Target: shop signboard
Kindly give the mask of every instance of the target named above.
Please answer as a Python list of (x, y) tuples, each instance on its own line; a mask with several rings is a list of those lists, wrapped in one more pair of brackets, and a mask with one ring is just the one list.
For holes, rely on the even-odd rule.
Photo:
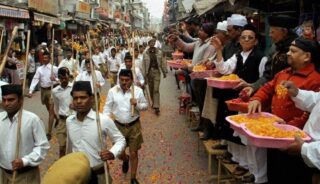
[(39, 12), (46, 13), (53, 15), (57, 15), (59, 13), (59, 9), (58, 2), (60, 0), (28, 0), (28, 7), (34, 9)]

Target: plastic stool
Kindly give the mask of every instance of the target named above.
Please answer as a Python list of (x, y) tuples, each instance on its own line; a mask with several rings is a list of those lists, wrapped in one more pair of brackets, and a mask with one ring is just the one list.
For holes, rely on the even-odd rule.
[(179, 98), (179, 114), (186, 112), (186, 109), (187, 105), (191, 100), (191, 96), (187, 93), (182, 93)]

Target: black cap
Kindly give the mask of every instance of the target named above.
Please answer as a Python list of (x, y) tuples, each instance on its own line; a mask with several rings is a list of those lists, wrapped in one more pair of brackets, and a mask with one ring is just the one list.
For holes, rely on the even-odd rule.
[(73, 92), (78, 91), (85, 91), (91, 96), (93, 95), (91, 86), (90, 81), (76, 81), (76, 83), (75, 81), (72, 89), (71, 94), (71, 96)]
[(293, 46), (297, 47), (306, 52), (310, 52), (312, 56), (311, 55), (313, 62), (319, 60), (318, 45), (315, 41), (312, 41), (308, 39), (301, 37), (297, 38), (290, 44)]
[(5, 96), (11, 94), (15, 94), (21, 97), (22, 95), (22, 87), (21, 85), (11, 84), (7, 84), (9, 85), (5, 85), (1, 86), (2, 96)]
[(124, 60), (130, 59), (131, 61), (132, 59), (132, 57), (130, 53), (128, 51), (125, 55)]
[(295, 18), (284, 15), (279, 15), (275, 16), (269, 16), (268, 19), (269, 25), (273, 27), (280, 27), (289, 29), (294, 28), (298, 25), (298, 20)]
[(133, 79), (133, 75), (131, 70), (129, 69), (121, 69), (119, 74), (119, 78), (121, 76), (131, 77), (129, 78)]
[(62, 67), (58, 69), (58, 76), (65, 76), (70, 75), (70, 72), (68, 68), (66, 67)]
[(255, 26), (252, 24), (247, 24), (243, 27), (242, 31), (249, 30), (255, 33), (256, 34), (257, 34), (257, 30)]

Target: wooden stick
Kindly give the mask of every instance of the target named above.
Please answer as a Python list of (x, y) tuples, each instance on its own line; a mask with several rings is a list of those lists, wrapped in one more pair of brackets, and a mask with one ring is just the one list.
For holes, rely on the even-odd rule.
[[(134, 40), (134, 32), (132, 32), (132, 43), (131, 47), (133, 55), (132, 58), (132, 69), (131, 69), (132, 71), (133, 79), (131, 91), (131, 95), (134, 100), (135, 97), (135, 80), (134, 82), (135, 78), (135, 74), (136, 76), (135, 69), (135, 58), (134, 43), (133, 38)], [(131, 105), (131, 116), (134, 116), (134, 113), (135, 105)]]
[(73, 60), (74, 56), (74, 47), (73, 49), (74, 41), (74, 35), (72, 33), (72, 37), (71, 40), (72, 38), (71, 42), (72, 41), (71, 45), (72, 53), (72, 57), (71, 57)]
[(14, 39), (16, 34), (17, 34), (18, 28), (19, 27), (15, 26), (12, 32), (11, 37), (11, 38), (8, 44), (2, 60), (0, 67), (0, 76), (2, 76), (3, 71), (7, 60), (7, 56), (10, 50), (11, 45)]
[[(51, 51), (51, 77), (54, 76), (53, 70), (54, 60), (54, 41), (55, 31), (53, 27), (52, 32), (52, 39), (51, 48), (52, 46)], [(53, 81), (51, 84), (51, 90), (52, 92), (53, 85)]]
[[(21, 124), (23, 108), (24, 103), (22, 103), (22, 105), (19, 111), (18, 118), (18, 124), (16, 138), (16, 144), (15, 155), (15, 159), (17, 159), (19, 158), (20, 146), (21, 128)], [(24, 64), (24, 68), (22, 89), (22, 93), (23, 95), (25, 91), (26, 81), (27, 72), (28, 62), (29, 48), (30, 42), (30, 30), (28, 30), (27, 35), (27, 39), (26, 56), (26, 60)], [(14, 170), (13, 174), (12, 183), (13, 184), (15, 183), (17, 172), (17, 170)]]
[(1, 32), (0, 43), (0, 56), (1, 54), (2, 48), (2, 44), (3, 38), (4, 30), (3, 28)]
[[(99, 104), (97, 95), (97, 91), (98, 91), (96, 87), (95, 86), (97, 82), (96, 74), (92, 59), (92, 52), (91, 45), (92, 43), (90, 38), (90, 34), (88, 31), (87, 35), (87, 39), (89, 52), (90, 58), (90, 63), (92, 79), (94, 93), (96, 112), (96, 120), (98, 131), (99, 140), (101, 148), (102, 151), (104, 148), (103, 140), (102, 138), (100, 118), (99, 111)], [(109, 184), (108, 169), (107, 162), (104, 162), (104, 167), (106, 184)]]

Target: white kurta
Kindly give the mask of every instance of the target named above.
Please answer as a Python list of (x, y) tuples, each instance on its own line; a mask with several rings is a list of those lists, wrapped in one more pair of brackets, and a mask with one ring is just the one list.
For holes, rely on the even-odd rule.
[[(44, 125), (39, 117), (33, 113), (25, 110), (23, 110), (22, 114), (21, 131), (21, 135), (19, 157), (22, 159), (24, 166), (37, 166), (44, 160), (47, 153), (50, 147), (48, 140), (47, 141)], [(0, 141), (0, 167), (10, 170), (12, 170), (12, 166), (11, 162), (15, 159), (15, 154), (16, 138), (18, 122), (18, 113), (14, 116), (12, 122), (7, 115), (7, 112), (0, 112)]]
[[(69, 143), (71, 147), (73, 152), (81, 152), (85, 153), (88, 157), (91, 167), (93, 167), (103, 163), (98, 153), (101, 151), (101, 145), (99, 139), (98, 130), (96, 120), (96, 112), (91, 109), (85, 118), (83, 122), (79, 121), (76, 116), (77, 115), (72, 115), (67, 118), (66, 122), (67, 130), (69, 137)], [(113, 122), (109, 117), (100, 114), (100, 119), (103, 143), (105, 146), (107, 137), (111, 139), (113, 146), (109, 150), (117, 158), (124, 149), (125, 149), (126, 143), (125, 139)]]

